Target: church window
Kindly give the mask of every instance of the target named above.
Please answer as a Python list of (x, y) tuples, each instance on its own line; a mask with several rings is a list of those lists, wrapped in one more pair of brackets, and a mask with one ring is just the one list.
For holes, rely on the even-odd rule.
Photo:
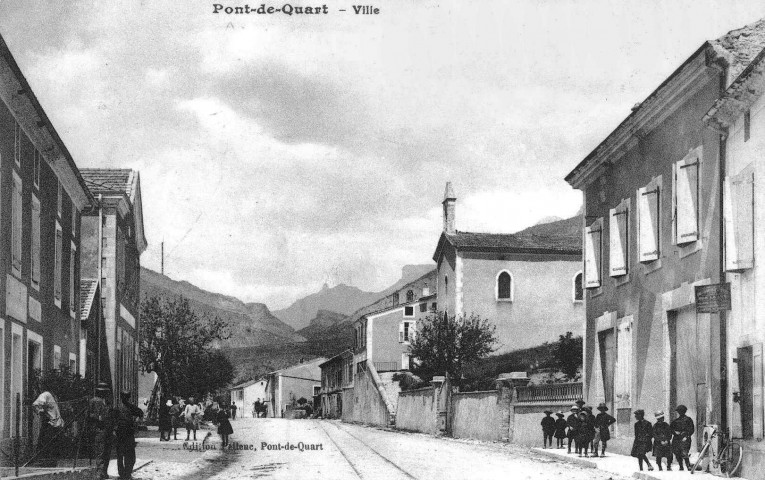
[(512, 275), (508, 272), (503, 270), (497, 275), (496, 282), (496, 290), (495, 292), (497, 301), (513, 301), (513, 280)]

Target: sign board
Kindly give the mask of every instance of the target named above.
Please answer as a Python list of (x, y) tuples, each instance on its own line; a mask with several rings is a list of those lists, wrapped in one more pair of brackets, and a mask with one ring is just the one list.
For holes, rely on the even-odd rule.
[(697, 313), (717, 313), (731, 309), (731, 302), (730, 283), (724, 283), (720, 284), (716, 284), (700, 286), (695, 286), (696, 310)]

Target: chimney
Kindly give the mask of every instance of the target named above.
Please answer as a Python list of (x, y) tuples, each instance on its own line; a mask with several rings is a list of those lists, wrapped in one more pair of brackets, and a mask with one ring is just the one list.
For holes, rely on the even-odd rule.
[(443, 229), (446, 234), (456, 234), (455, 223), (455, 210), (456, 198), (454, 194), (451, 182), (447, 182), (446, 185), (444, 199), (442, 203), (443, 207), (443, 216), (444, 224)]

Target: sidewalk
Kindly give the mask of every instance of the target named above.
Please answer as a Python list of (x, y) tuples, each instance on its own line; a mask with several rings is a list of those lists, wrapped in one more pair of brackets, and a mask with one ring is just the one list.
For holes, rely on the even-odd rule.
[(625, 477), (631, 477), (643, 480), (664, 480), (688, 478), (690, 480), (715, 480), (721, 478), (708, 473), (696, 472), (691, 477), (688, 471), (679, 471), (677, 463), (673, 463), (673, 471), (657, 471), (653, 456), (649, 457), (655, 470), (651, 472), (645, 470), (640, 473), (637, 459), (630, 456), (622, 455), (606, 452), (606, 457), (579, 457), (574, 454), (567, 454), (565, 449), (554, 449), (532, 448), (534, 452), (550, 457), (575, 463), (585, 466), (602, 470)]
[[(117, 465), (117, 459), (112, 459), (109, 464), (108, 470), (108, 474), (110, 478), (119, 477)], [(137, 458), (133, 470), (134, 472), (139, 469), (142, 468), (153, 461), (149, 459), (143, 459)]]

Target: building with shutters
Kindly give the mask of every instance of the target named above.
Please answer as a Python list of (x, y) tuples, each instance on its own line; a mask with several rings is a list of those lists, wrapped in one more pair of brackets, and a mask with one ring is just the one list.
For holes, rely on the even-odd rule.
[(341, 418), (343, 410), (343, 394), (344, 390), (352, 389), (354, 373), (353, 351), (349, 349), (334, 356), (325, 362), (319, 365), (321, 372), (321, 385), (319, 403), (321, 410), (322, 418)]
[(260, 378), (256, 380), (251, 380), (234, 386), (229, 389), (230, 394), (231, 404), (237, 406), (237, 418), (254, 418), (254, 403), (258, 401), (265, 403), (266, 397), (266, 378)]
[(433, 258), (437, 265), (437, 301), (439, 309), (451, 315), (470, 315), (474, 313), (495, 323), (499, 342), (497, 354), (554, 341), (567, 332), (578, 334), (582, 331), (584, 320), (582, 277), (581, 219), (578, 217), (537, 225), (514, 234), (503, 234), (464, 232), (456, 229), (456, 198), (451, 183), (447, 183), (443, 203), (444, 227), (439, 239)]
[(290, 415), (290, 411), (297, 405), (297, 401), (304, 397), (311, 404), (314, 397), (320, 394), (321, 386), (321, 370), (319, 365), (325, 362), (326, 358), (321, 357), (307, 361), (301, 360), (301, 363), (270, 373), (265, 376), (266, 383), (265, 388), (265, 399), (268, 409), (267, 416), (273, 418), (282, 418)]
[(763, 402), (763, 344), (765, 340), (765, 326), (761, 320), (765, 311), (765, 241), (765, 232), (761, 226), (765, 224), (765, 161), (765, 60), (765, 49), (758, 55), (730, 86), (705, 116), (706, 123), (725, 137), (723, 209), (724, 229), (724, 256), (725, 276), (731, 288), (731, 309), (728, 314), (726, 367), (730, 373), (726, 398), (731, 432), (745, 447), (744, 470), (750, 472), (765, 472), (765, 452), (759, 445), (765, 436), (765, 406)]
[(759, 51), (765, 41), (765, 22), (761, 21), (713, 41), (705, 42), (684, 62), (566, 177), (567, 182), (584, 193), (585, 296), (586, 326), (584, 341), (584, 392), (588, 404), (606, 403), (617, 416), (614, 446), (625, 453), (629, 451), (633, 410), (673, 412), (677, 404), (684, 404), (697, 427), (692, 449), (700, 447), (702, 424), (727, 424), (730, 404), (724, 385), (729, 378), (724, 362), (726, 313), (697, 313), (694, 287), (724, 283), (721, 201), (726, 165), (720, 158), (725, 146), (718, 131), (704, 125), (703, 117), (728, 86)]
[(79, 312), (80, 284), (79, 256), (80, 252), (80, 221), (82, 213), (92, 205), (93, 199), (72, 157), (50, 121), (15, 61), (4, 40), (0, 37), (0, 271), (0, 288), (4, 293), (0, 298), (0, 392), (0, 445), (5, 452), (10, 451), (9, 438), (18, 434), (31, 440), (33, 420), (29, 409), (21, 409), (19, 432), (15, 426), (17, 394), (24, 403), (36, 387), (29, 381), (36, 369), (46, 371), (63, 365), (81, 373), (84, 368)]
[(118, 400), (120, 391), (132, 391), (133, 401), (137, 401), (139, 368), (138, 359), (140, 319), (140, 256), (147, 246), (143, 225), (140, 177), (138, 172), (128, 169), (82, 169), (82, 175), (89, 189), (96, 198), (96, 206), (82, 217), (82, 244), (81, 267), (84, 277), (100, 279), (99, 286), (101, 298), (102, 324), (109, 362), (108, 372), (99, 367), (100, 380), (112, 385), (115, 404)]

